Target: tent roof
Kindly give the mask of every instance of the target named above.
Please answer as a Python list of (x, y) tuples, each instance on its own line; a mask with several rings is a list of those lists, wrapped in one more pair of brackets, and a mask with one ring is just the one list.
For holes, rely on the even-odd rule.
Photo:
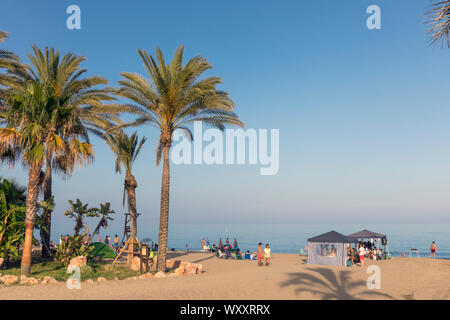
[(386, 235), (374, 232), (365, 229), (358, 232), (348, 235), (347, 236), (347, 237), (354, 238), (362, 239), (369, 238), (382, 238), (386, 237)]
[(322, 234), (308, 239), (307, 241), (312, 242), (328, 242), (347, 243), (354, 243), (356, 239), (348, 237), (333, 230), (327, 233)]

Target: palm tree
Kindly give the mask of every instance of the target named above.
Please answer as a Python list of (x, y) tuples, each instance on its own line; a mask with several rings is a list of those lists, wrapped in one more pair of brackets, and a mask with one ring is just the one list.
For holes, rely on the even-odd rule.
[[(3, 99), (5, 92), (9, 86), (12, 86), (15, 82), (16, 77), (13, 75), (12, 71), (17, 71), (20, 67), (20, 63), (18, 56), (13, 53), (9, 51), (4, 49), (0, 49), (0, 113), (5, 110)], [(20, 151), (13, 147), (4, 148), (0, 144), (0, 163), (5, 163), (8, 165), (13, 165), (17, 159), (18, 151)], [(4, 39), (8, 38), (8, 33), (0, 30), (0, 42), (4, 42)], [(0, 117), (0, 124), (2, 123)], [(1, 72), (2, 70), (5, 72)]]
[(430, 36), (430, 41), (432, 45), (440, 41), (443, 46), (446, 41), (447, 46), (450, 47), (450, 0), (444, 0), (436, 3), (432, 5), (430, 10), (427, 12), (426, 21), (427, 23), (431, 24), (431, 28), (427, 31)]
[[(128, 200), (128, 209), (130, 216), (131, 227), (130, 228), (130, 238), (133, 240), (129, 249), (134, 253), (134, 239), (136, 239), (137, 231), (137, 216), (136, 195), (135, 191), (138, 185), (134, 175), (132, 173), (132, 167), (146, 139), (145, 137), (139, 141), (136, 131), (130, 136), (121, 130), (105, 135), (105, 140), (114, 154), (116, 155), (115, 168), (116, 172), (120, 173), (123, 166), (125, 170), (124, 192), (123, 197), (123, 205), (125, 205), (125, 193)], [(132, 260), (132, 253), (126, 256), (128, 264), (131, 264)]]
[(70, 205), (70, 209), (65, 212), (64, 211), (64, 215), (69, 217), (75, 219), (74, 236), (78, 236), (81, 229), (85, 227), (84, 219), (87, 217), (98, 217), (99, 215), (98, 213), (99, 209), (95, 208), (88, 208), (88, 204), (83, 204), (78, 198), (75, 203), (71, 200), (68, 201)]
[[(98, 77), (94, 77), (86, 79), (78, 79), (85, 69), (76, 70), (73, 60), (66, 73), (60, 74), (70, 85), (60, 87), (58, 82), (51, 82), (49, 74), (43, 69), (38, 69), (38, 65), (33, 63), (37, 70), (25, 66), (16, 73), (18, 84), (5, 90), (2, 94), (5, 107), (0, 110), (0, 124), (4, 126), (0, 128), (0, 149), (5, 150), (12, 148), (21, 151), (23, 163), (29, 168), (26, 207), (26, 228), (24, 246), (22, 257), (21, 270), (22, 275), (29, 275), (31, 270), (31, 249), (33, 229), (35, 223), (39, 186), (41, 182), (41, 171), (45, 162), (51, 156), (56, 161), (62, 161), (67, 169), (71, 169), (77, 164), (82, 165), (90, 161), (94, 154), (92, 146), (89, 142), (86, 128), (83, 124), (83, 117), (90, 119), (90, 123), (105, 125), (102, 121), (93, 115), (93, 109), (102, 108), (101, 101), (110, 99), (107, 93), (103, 93), (91, 88), (93, 84), (107, 83), (105, 79)], [(57, 55), (46, 49), (45, 57), (51, 59)], [(39, 54), (40, 50), (33, 47), (37, 59), (43, 59), (44, 55)], [(71, 59), (72, 54), (68, 54), (62, 60), (68, 63)], [(53, 67), (58, 64), (52, 63)], [(64, 159), (68, 159), (64, 164)]]
[(225, 124), (243, 126), (237, 115), (233, 113), (234, 103), (226, 92), (217, 89), (216, 86), (222, 82), (219, 77), (211, 77), (200, 79), (201, 74), (212, 67), (206, 59), (199, 56), (192, 58), (183, 66), (183, 55), (184, 47), (180, 46), (176, 51), (171, 64), (166, 64), (161, 50), (157, 47), (156, 52), (158, 62), (144, 51), (138, 50), (139, 55), (148, 74), (150, 82), (143, 75), (126, 72), (121, 73), (124, 79), (119, 81), (120, 87), (117, 95), (127, 98), (134, 103), (128, 105), (128, 112), (136, 114), (138, 118), (126, 126), (137, 126), (145, 124), (149, 124), (159, 129), (160, 133), (157, 150), (156, 162), (158, 166), (162, 156), (163, 160), (160, 210), (159, 241), (159, 251), (157, 265), (157, 271), (165, 271), (167, 247), (169, 207), (169, 196), (170, 178), (169, 155), (174, 131), (178, 129), (183, 131), (192, 139), (191, 131), (185, 126), (195, 121), (200, 121), (224, 131)]
[[(54, 90), (50, 90), (51, 96), (47, 98), (53, 103), (56, 112), (64, 112), (69, 109), (77, 115), (75, 126), (82, 134), (85, 141), (89, 143), (88, 132), (100, 133), (98, 128), (111, 126), (111, 121), (118, 119), (107, 113), (103, 105), (103, 101), (109, 101), (113, 100), (107, 89), (96, 88), (97, 85), (106, 84), (108, 80), (97, 76), (82, 78), (87, 69), (80, 68), (80, 64), (87, 58), (83, 56), (77, 56), (69, 52), (60, 60), (60, 53), (52, 48), (43, 52), (37, 47), (33, 45), (33, 54), (28, 55), (34, 70), (30, 70), (34, 77)], [(45, 172), (43, 176), (42, 188), (44, 201), (48, 201), (52, 196), (52, 172), (57, 171), (66, 177), (72, 174), (78, 153), (74, 153), (68, 148), (66, 153), (56, 155), (51, 152), (45, 153)], [(51, 218), (52, 210), (44, 209), (42, 217), (45, 227), (40, 230), (40, 234), (42, 242), (42, 257), (48, 257), (50, 252), (49, 248), (51, 227)], [(65, 126), (61, 123), (56, 126)], [(91, 156), (88, 160), (92, 160)]]
[[(4, 69), (7, 71), (12, 71), (20, 66), (18, 56), (12, 52), (4, 49), (0, 49), (0, 69)], [(11, 74), (7, 73), (0, 73), (0, 91), (2, 86), (11, 85), (14, 81), (15, 77)], [(8, 33), (4, 31), (0, 30), (0, 42), (4, 42), (4, 39), (8, 38)]]
[(89, 244), (97, 233), (99, 233), (101, 227), (102, 228), (106, 229), (109, 225), (109, 221), (113, 221), (115, 219), (109, 215), (116, 213), (115, 212), (115, 211), (111, 209), (110, 208), (110, 202), (106, 202), (105, 204), (100, 204), (100, 208), (97, 211), (101, 218), (100, 219), (89, 240)]

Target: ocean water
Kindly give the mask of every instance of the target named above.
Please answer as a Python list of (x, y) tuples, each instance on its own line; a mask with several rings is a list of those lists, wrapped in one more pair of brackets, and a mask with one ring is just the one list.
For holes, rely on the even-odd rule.
[[(430, 244), (435, 240), (437, 248), (437, 258), (450, 259), (450, 224), (374, 224), (370, 225), (344, 224), (321, 224), (231, 224), (227, 225), (221, 224), (170, 224), (169, 231), (168, 247), (183, 251), (187, 243), (191, 250), (200, 250), (202, 236), (212, 244), (218, 244), (220, 236), (224, 244), (228, 237), (231, 244), (236, 237), (241, 250), (255, 251), (259, 242), (270, 244), (272, 252), (287, 253), (299, 253), (300, 249), (305, 247), (308, 238), (333, 230), (346, 235), (365, 229), (387, 235), (389, 250), (392, 255), (400, 257), (404, 251), (406, 256), (410, 256), (410, 248), (419, 248), (419, 257), (428, 257)], [(157, 236), (156, 232), (152, 234), (139, 232), (140, 240), (147, 237), (156, 242)]]

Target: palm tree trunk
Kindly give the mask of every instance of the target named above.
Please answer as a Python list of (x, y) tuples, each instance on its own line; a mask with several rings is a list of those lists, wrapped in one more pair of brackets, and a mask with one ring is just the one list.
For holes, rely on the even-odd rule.
[[(51, 216), (52, 212), (48, 209), (44, 209), (42, 216), (43, 224), (45, 228), (40, 228), (40, 233), (42, 245), (42, 249), (41, 254), (44, 259), (50, 257), (50, 243), (51, 221)], [(49, 200), (52, 196), (52, 167), (51, 160), (52, 160), (51, 156), (46, 156), (46, 166), (44, 179), (43, 184), (44, 201)]]
[(157, 271), (165, 271), (166, 267), (167, 242), (168, 236), (168, 226), (169, 204), (170, 175), (169, 153), (170, 149), (170, 140), (163, 145), (163, 153), (164, 159), (162, 175), (161, 195), (160, 212), (160, 224), (159, 229), (158, 248), (157, 267)]
[(42, 165), (41, 161), (30, 165), (29, 172), (29, 180), (27, 190), (26, 208), (25, 229), (25, 237), (21, 265), (21, 275), (29, 276), (31, 269), (31, 255), (33, 235), (34, 225), (37, 208), (37, 202), (39, 190), (39, 186), (40, 174)]
[(127, 263), (129, 267), (131, 267), (132, 259), (134, 251), (135, 246), (134, 245), (134, 241), (137, 235), (137, 216), (136, 195), (135, 190), (137, 187), (137, 183), (134, 176), (129, 172), (126, 173), (125, 186), (127, 191), (128, 201), (128, 205), (130, 217), (130, 224), (131, 222), (130, 231), (131, 245), (129, 249), (132, 254), (127, 255)]

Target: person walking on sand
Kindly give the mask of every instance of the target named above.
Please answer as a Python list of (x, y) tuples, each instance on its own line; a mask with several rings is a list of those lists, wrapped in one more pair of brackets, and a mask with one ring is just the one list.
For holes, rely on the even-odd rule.
[(435, 241), (433, 241), (430, 247), (430, 255), (429, 257), (433, 256), (434, 260), (436, 257), (436, 246)]
[(365, 249), (363, 244), (360, 244), (359, 251), (359, 255), (361, 266), (361, 267), (364, 266), (364, 259), (365, 253)]
[(271, 252), (269, 245), (270, 244), (266, 244), (266, 246), (264, 250), (264, 267), (265, 265), (270, 266), (270, 262)]
[(262, 243), (259, 243), (257, 251), (257, 265), (260, 266), (261, 266), (262, 262), (263, 249), (262, 248)]

